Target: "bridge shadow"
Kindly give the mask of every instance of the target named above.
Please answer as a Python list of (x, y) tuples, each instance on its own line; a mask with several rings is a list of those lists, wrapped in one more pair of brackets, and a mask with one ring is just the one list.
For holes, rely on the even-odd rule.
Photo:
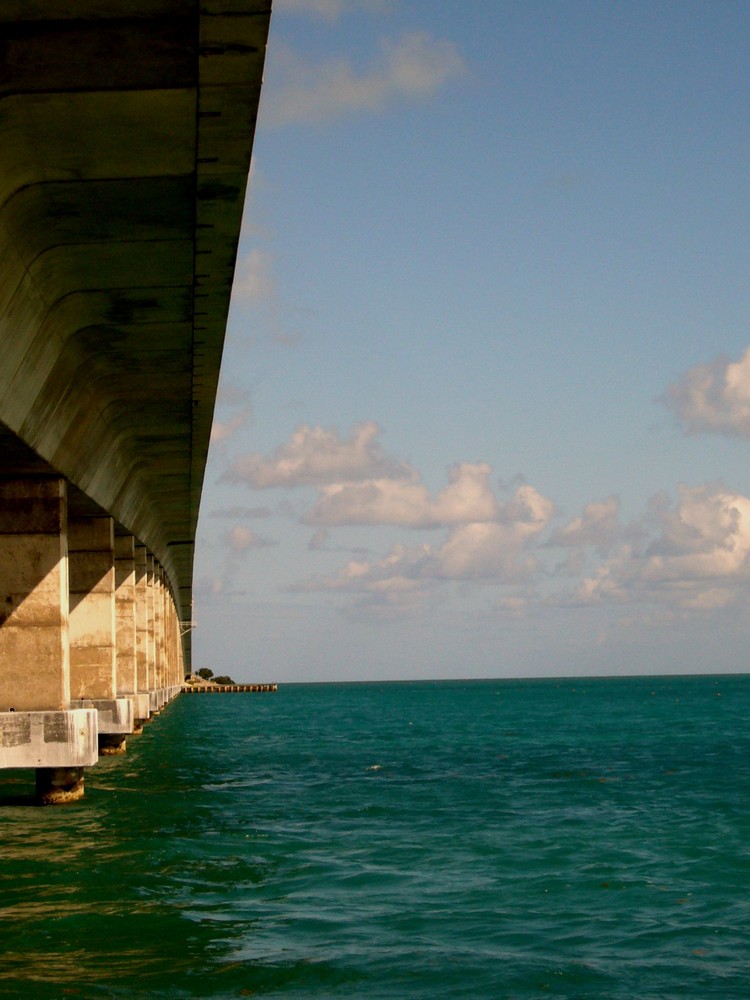
[(30, 806), (36, 807), (35, 784), (35, 774), (33, 770), (7, 770), (0, 773), (0, 809), (9, 807)]
[(5, 542), (11, 558), (24, 566), (24, 572), (21, 578), (14, 581), (15, 589), (9, 593), (0, 584), (0, 630), (4, 627), (17, 627), (23, 623), (16, 615), (28, 599), (40, 601), (39, 595), (42, 591), (42, 586), (49, 575), (58, 570), (60, 559), (59, 552), (49, 551), (34, 554), (35, 558), (30, 557), (28, 550), (29, 546), (24, 539), (14, 546), (15, 536), (6, 536)]

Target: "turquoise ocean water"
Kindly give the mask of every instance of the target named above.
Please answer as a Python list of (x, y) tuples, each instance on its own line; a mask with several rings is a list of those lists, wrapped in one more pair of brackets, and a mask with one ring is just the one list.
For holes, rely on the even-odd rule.
[(24, 804), (28, 775), (0, 773), (0, 995), (13, 997), (210, 998), (240, 997), (321, 998), (683, 998), (731, 1000), (750, 997), (750, 676), (281, 686), (277, 694), (180, 697), (137, 738), (131, 739), (127, 757), (103, 761), (89, 773), (84, 803), (40, 810)]

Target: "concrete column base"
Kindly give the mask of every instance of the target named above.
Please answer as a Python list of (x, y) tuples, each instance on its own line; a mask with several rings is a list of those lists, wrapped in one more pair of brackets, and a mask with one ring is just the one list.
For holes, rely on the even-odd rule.
[(83, 707), (96, 709), (98, 713), (98, 732), (106, 734), (129, 734), (133, 732), (134, 722), (133, 700), (129, 697), (110, 699), (83, 699), (74, 703)]
[(145, 691), (129, 696), (133, 701), (134, 718), (142, 722), (148, 719), (150, 714), (150, 699), (149, 692)]
[(34, 711), (0, 712), (0, 768), (41, 768), (45, 769), (76, 768), (94, 765), (98, 759), (98, 720), (96, 711), (88, 706), (65, 711)]
[(100, 733), (98, 739), (99, 755), (104, 756), (124, 754), (126, 751), (126, 739), (124, 734), (118, 733)]
[(84, 794), (84, 767), (62, 767), (60, 768), (37, 768), (36, 773), (36, 802), (41, 805), (55, 805), (64, 804), (79, 800)]

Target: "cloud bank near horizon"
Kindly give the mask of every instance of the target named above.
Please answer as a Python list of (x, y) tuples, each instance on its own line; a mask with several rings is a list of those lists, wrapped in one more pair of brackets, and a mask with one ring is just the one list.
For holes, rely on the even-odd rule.
[[(750, 575), (750, 499), (718, 484), (679, 485), (675, 502), (664, 492), (652, 497), (641, 517), (621, 525), (620, 499), (615, 495), (585, 504), (580, 514), (561, 523), (554, 501), (527, 482), (517, 481), (513, 487), (493, 486), (491, 465), (483, 462), (458, 462), (449, 467), (447, 484), (432, 495), (414, 467), (387, 453), (381, 442), (382, 428), (372, 420), (355, 425), (346, 436), (335, 429), (302, 425), (268, 457), (257, 453), (236, 457), (223, 479), (256, 490), (313, 490), (313, 499), (295, 511), (296, 521), (317, 528), (308, 551), (330, 551), (324, 544), (331, 530), (371, 526), (405, 530), (443, 530), (441, 542), (393, 545), (384, 557), (356, 556), (332, 573), (306, 578), (289, 587), (293, 592), (350, 595), (356, 610), (391, 615), (416, 612), (443, 587), (453, 585), (495, 585), (507, 591), (497, 604), (518, 615), (542, 607), (657, 604), (673, 610), (697, 613), (747, 604)], [(554, 565), (555, 551), (566, 553), (565, 563)], [(234, 544), (235, 553), (256, 547)]]

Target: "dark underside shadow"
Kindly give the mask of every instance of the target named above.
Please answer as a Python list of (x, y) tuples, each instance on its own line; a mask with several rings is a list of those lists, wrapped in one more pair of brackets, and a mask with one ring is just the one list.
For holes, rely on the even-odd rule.
[(0, 808), (6, 807), (31, 806), (36, 806), (35, 785), (35, 771), (31, 768), (21, 770), (7, 770), (0, 773)]

